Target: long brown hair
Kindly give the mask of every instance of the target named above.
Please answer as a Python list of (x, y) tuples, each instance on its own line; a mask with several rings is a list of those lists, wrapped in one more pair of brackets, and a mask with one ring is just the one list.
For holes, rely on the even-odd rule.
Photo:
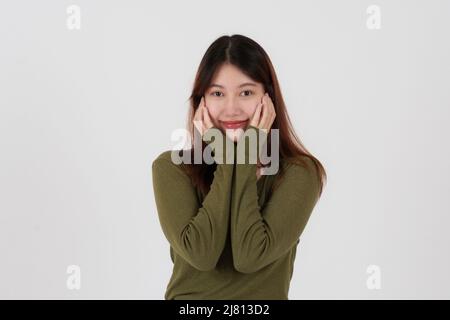
[[(258, 43), (248, 37), (238, 34), (230, 36), (225, 35), (218, 38), (209, 46), (200, 63), (195, 79), (191, 95), (188, 100), (190, 101), (190, 111), (188, 115), (188, 127), (191, 137), (191, 141), (194, 141), (194, 134), (193, 117), (202, 97), (209, 86), (216, 71), (225, 63), (230, 63), (237, 67), (244, 73), (256, 82), (262, 83), (265, 90), (271, 98), (275, 108), (276, 116), (271, 128), (279, 129), (279, 159), (303, 165), (305, 164), (301, 156), (307, 156), (312, 160), (317, 170), (318, 178), (320, 182), (320, 191), (318, 197), (322, 194), (323, 186), (326, 179), (326, 172), (321, 162), (305, 148), (295, 132), (287, 112), (275, 71), (268, 55)], [(196, 164), (192, 160), (190, 164), (182, 164), (190, 175), (193, 185), (198, 187), (205, 196), (209, 190), (216, 164), (209, 165), (205, 163)], [(278, 175), (272, 187), (272, 192), (283, 176), (283, 166), (280, 165)], [(269, 133), (267, 141), (267, 150), (271, 150)], [(188, 151), (192, 158), (193, 146)], [(202, 141), (202, 150), (207, 146)], [(181, 154), (187, 150), (180, 150)]]

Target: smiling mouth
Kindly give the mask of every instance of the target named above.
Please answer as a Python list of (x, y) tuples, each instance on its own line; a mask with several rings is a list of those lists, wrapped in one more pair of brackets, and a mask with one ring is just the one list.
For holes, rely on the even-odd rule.
[(247, 124), (248, 120), (238, 120), (236, 121), (220, 121), (223, 125), (225, 128), (229, 128), (232, 129), (244, 127)]

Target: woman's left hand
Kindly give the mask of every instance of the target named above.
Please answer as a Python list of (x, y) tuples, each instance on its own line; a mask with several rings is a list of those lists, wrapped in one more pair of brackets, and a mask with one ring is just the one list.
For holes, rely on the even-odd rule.
[[(266, 134), (268, 134), (276, 116), (274, 105), (270, 97), (266, 91), (260, 102), (257, 106), (250, 122), (249, 126), (253, 126), (260, 129)], [(257, 163), (257, 170), (256, 174), (258, 180), (261, 175), (261, 166), (260, 160), (258, 154)], [(260, 149), (259, 152), (263, 152)]]
[(262, 129), (264, 132), (268, 133), (273, 123), (276, 116), (274, 105), (270, 97), (266, 91), (260, 102), (257, 106), (254, 113), (249, 125)]

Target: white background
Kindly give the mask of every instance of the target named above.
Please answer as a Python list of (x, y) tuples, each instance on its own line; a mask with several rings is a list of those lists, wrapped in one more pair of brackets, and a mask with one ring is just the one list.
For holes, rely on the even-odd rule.
[[(186, 128), (189, 96), (199, 62), (208, 46), (221, 35), (243, 34), (257, 41), (268, 53), (276, 69), (290, 117), (303, 143), (324, 165), (330, 178), (303, 234), (297, 254), (289, 299), (335, 299), (450, 298), (450, 208), (449, 129), (450, 109), (450, 1), (234, 1), (2, 1), (0, 15), (0, 298), (125, 299), (162, 299), (172, 270), (168, 244), (159, 225), (152, 189), (151, 163), (157, 155), (173, 146), (170, 136), (175, 129)], [(67, 29), (67, 6), (74, 4), (81, 8), (81, 30)], [(78, 265), (81, 269), (81, 290), (67, 289), (67, 266)], [(371, 290), (366, 286), (369, 265), (379, 265), (381, 272), (381, 289)], [(369, 5), (378, 5), (381, 11), (381, 29), (370, 30), (366, 25)]]

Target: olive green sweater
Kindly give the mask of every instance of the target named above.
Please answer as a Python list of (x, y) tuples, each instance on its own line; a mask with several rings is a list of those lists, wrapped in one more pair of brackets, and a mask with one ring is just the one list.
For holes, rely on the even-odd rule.
[[(165, 292), (164, 299), (208, 299), (213, 300), (236, 299), (287, 299), (298, 244), (303, 231), (318, 199), (319, 189), (319, 182), (315, 168), (310, 158), (304, 156), (307, 166), (303, 166), (280, 159), (280, 164), (285, 170), (282, 181), (271, 195), (269, 191), (277, 175), (262, 175), (258, 180), (256, 175), (257, 165), (252, 163), (219, 163), (214, 152), (216, 167), (210, 189), (205, 198), (192, 184), (190, 178), (180, 165), (172, 163), (170, 150), (161, 153), (152, 163), (152, 176), (155, 201), (162, 230), (170, 245), (170, 257), (173, 263), (173, 271)], [(235, 153), (237, 143), (232, 143)]]

